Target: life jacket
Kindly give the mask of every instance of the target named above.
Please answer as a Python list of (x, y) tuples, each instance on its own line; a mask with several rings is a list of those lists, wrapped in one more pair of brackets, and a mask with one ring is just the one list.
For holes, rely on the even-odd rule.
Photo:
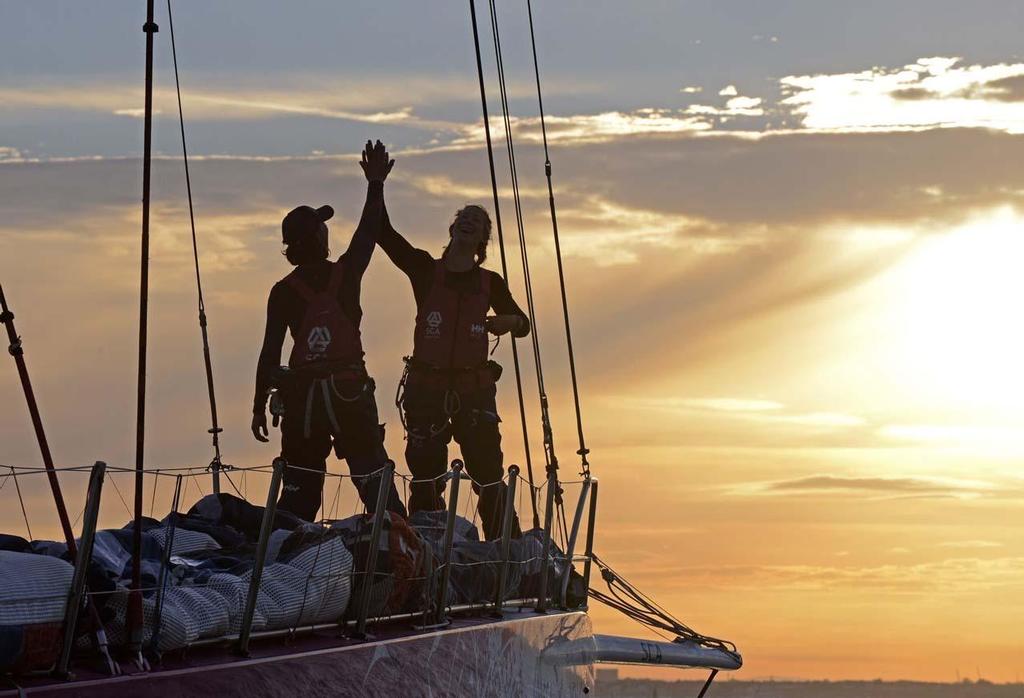
[(445, 283), (446, 272), (443, 260), (436, 260), (432, 285), (424, 300), (419, 306), (416, 319), (413, 359), (419, 363), (443, 370), (461, 370), (478, 368), (486, 364), (488, 357), (488, 337), (485, 324), (486, 316), (490, 306), (490, 293), (491, 273), (478, 267), (479, 283), (475, 291), (463, 292), (447, 287)]
[(293, 336), (294, 344), (288, 364), (291, 369), (313, 366), (320, 363), (333, 364), (361, 361), (363, 352), (359, 330), (343, 311), (338, 300), (338, 292), (342, 282), (344, 271), (341, 262), (335, 262), (332, 266), (328, 283), (324, 291), (317, 292), (298, 276), (297, 269), (285, 277), (285, 281), (300, 295), (306, 306), (303, 319)]

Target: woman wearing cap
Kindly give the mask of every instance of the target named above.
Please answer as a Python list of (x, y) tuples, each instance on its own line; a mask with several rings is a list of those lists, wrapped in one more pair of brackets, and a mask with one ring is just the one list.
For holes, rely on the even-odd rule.
[[(265, 408), (269, 391), (276, 386), (283, 404), (281, 456), (287, 463), (279, 506), (307, 520), (312, 520), (320, 507), (328, 453), (334, 448), (337, 456), (346, 459), (355, 484), (368, 511), (375, 509), (379, 479), (365, 477), (384, 466), (387, 460), (374, 394), (374, 383), (365, 370), (359, 327), (361, 318), (360, 287), (362, 276), (368, 265), (382, 221), (383, 184), (393, 164), (380, 140), (374, 145), (368, 141), (360, 163), (368, 182), (366, 204), (347, 251), (334, 262), (329, 261), (327, 220), (334, 216), (332, 207), (298, 206), (282, 220), (283, 254), (295, 269), (272, 287), (268, 301), (266, 330), (257, 368), (252, 433), (261, 442), (269, 441)], [(285, 331), (289, 331), (294, 342), (286, 373), (278, 370)], [(405, 508), (392, 484), (387, 509), (405, 516)]]
[[(529, 321), (512, 297), (502, 277), (483, 267), (492, 224), (484, 207), (469, 204), (457, 212), (448, 230), (449, 240), (439, 259), (413, 246), (391, 226), (386, 209), (378, 242), (393, 263), (409, 277), (417, 305), (413, 355), (408, 358), (400, 401), (407, 433), (406, 459), (414, 480), (410, 488), (409, 511), (444, 509), (442, 475), (447, 470), (447, 446), (453, 437), (460, 446), (465, 464), (479, 498), (479, 510), (486, 539), (500, 538), (505, 489), (495, 386), (501, 367), (488, 359), (488, 334), (524, 337), (531, 331)], [(513, 535), (519, 536), (519, 523), (513, 512)]]

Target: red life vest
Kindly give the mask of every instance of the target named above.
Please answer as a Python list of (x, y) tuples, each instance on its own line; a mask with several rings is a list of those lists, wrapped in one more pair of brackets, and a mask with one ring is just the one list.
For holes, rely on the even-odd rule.
[(461, 292), (447, 287), (445, 283), (446, 272), (443, 260), (436, 260), (432, 285), (426, 297), (417, 310), (413, 358), (420, 362), (441, 369), (459, 369), (478, 368), (488, 361), (488, 338), (485, 322), (490, 305), (490, 291), (491, 273), (478, 267), (479, 283), (475, 291)]
[(327, 362), (359, 362), (363, 354), (359, 330), (343, 311), (337, 298), (343, 276), (343, 265), (336, 261), (332, 266), (327, 287), (324, 291), (316, 292), (297, 275), (297, 268), (284, 279), (305, 301), (306, 309), (298, 331), (293, 334), (294, 345), (289, 360), (289, 367), (296, 368)]

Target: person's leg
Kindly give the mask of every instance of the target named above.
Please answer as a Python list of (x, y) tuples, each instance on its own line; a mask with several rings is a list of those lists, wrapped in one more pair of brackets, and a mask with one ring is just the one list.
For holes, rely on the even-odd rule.
[[(336, 451), (339, 457), (345, 457), (355, 486), (368, 512), (375, 512), (381, 475), (368, 476), (384, 467), (388, 459), (383, 440), (383, 426), (379, 422), (372, 379), (368, 379), (364, 388), (357, 383), (344, 385), (336, 381), (333, 405), (341, 432)], [(408, 514), (396, 487), (392, 482), (386, 506), (388, 510), (407, 518)]]
[[(478, 507), (486, 540), (493, 540), (501, 538), (504, 504), (508, 486), (503, 482), (503, 454), (501, 450), (500, 419), (496, 410), (495, 387), (491, 386), (462, 396), (460, 411), (453, 418), (454, 435), (461, 448), (465, 461), (467, 471), (474, 481), (474, 489), (478, 495)], [(519, 537), (521, 532), (517, 516), (512, 510), (512, 537)]]
[(406, 388), (402, 407), (407, 430), (405, 456), (414, 481), (410, 485), (409, 512), (439, 510), (445, 507), (443, 498), (444, 484), (437, 479), (444, 475), (447, 469), (448, 443), (451, 439), (451, 427), (449, 419), (444, 410), (444, 392), (410, 384)]
[(287, 399), (281, 425), (282, 437), (281, 457), (292, 467), (285, 468), (282, 491), (278, 503), (279, 507), (309, 522), (314, 519), (321, 505), (326, 459), (331, 447), (331, 437), (322, 420), (317, 418), (316, 410), (323, 410), (318, 401), (314, 401), (309, 438), (305, 436), (306, 389), (295, 391), (294, 399)]

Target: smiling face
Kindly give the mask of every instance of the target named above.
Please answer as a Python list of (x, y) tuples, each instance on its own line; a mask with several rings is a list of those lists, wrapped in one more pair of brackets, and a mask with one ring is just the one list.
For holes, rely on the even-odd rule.
[(454, 242), (467, 247), (478, 248), (486, 244), (490, 236), (491, 223), (487, 212), (481, 207), (474, 205), (468, 205), (458, 211), (449, 231)]

